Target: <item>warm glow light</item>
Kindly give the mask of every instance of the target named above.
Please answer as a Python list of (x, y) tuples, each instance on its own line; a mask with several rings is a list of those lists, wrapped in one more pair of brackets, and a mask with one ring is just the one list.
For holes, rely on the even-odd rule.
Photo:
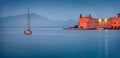
[(99, 18), (99, 22), (101, 22), (101, 18)]
[(107, 22), (107, 18), (105, 18), (105, 22)]

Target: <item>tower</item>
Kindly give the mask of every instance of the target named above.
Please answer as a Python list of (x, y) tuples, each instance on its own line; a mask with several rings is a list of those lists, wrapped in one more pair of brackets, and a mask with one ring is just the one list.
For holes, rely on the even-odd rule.
[(119, 12), (117, 17), (120, 18), (120, 14)]

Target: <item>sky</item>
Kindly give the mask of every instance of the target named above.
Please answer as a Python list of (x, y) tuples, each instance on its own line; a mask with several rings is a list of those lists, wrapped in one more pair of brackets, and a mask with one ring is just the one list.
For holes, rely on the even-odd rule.
[(78, 19), (80, 14), (84, 15), (88, 15), (90, 14), (93, 16), (91, 17), (98, 18), (108, 18), (112, 16), (116, 16), (118, 12), (119, 13), (120, 13), (120, 9), (119, 4), (120, 6), (120, 0), (0, 0), (0, 17), (4, 17), (17, 15), (22, 14), (27, 14), (27, 10), (28, 6), (30, 9), (30, 13), (36, 13), (36, 14), (44, 16), (49, 18), (53, 20), (65, 20), (74, 19)]

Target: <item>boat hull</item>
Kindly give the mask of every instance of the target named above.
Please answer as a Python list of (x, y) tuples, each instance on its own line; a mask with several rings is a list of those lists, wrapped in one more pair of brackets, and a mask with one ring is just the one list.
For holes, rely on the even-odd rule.
[(24, 34), (29, 35), (31, 35), (32, 31), (30, 30), (26, 30), (25, 29)]

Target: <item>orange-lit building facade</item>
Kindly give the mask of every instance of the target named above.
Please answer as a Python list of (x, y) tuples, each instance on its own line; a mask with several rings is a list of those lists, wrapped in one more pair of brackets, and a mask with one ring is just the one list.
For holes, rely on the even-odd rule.
[(113, 28), (120, 27), (120, 13), (115, 17), (111, 17), (107, 19), (108, 18), (92, 18), (92, 16), (91, 15), (87, 16), (84, 16), (80, 15), (80, 17), (78, 19), (78, 28), (88, 29), (89, 28)]
[(107, 28), (108, 24), (108, 19), (106, 18), (99, 18), (98, 26), (100, 26), (97, 28)]
[(88, 29), (89, 28), (97, 28), (98, 26), (98, 19), (96, 18), (92, 18), (92, 16), (91, 15), (87, 16), (84, 16), (80, 15), (80, 17), (78, 19), (78, 28)]
[(90, 21), (90, 17), (88, 16), (84, 16), (80, 15), (80, 18), (78, 20), (78, 28), (88, 28), (88, 22)]
[(120, 13), (117, 13), (119, 14), (115, 17), (110, 17), (108, 20), (108, 26), (109, 28), (113, 28), (120, 27)]

